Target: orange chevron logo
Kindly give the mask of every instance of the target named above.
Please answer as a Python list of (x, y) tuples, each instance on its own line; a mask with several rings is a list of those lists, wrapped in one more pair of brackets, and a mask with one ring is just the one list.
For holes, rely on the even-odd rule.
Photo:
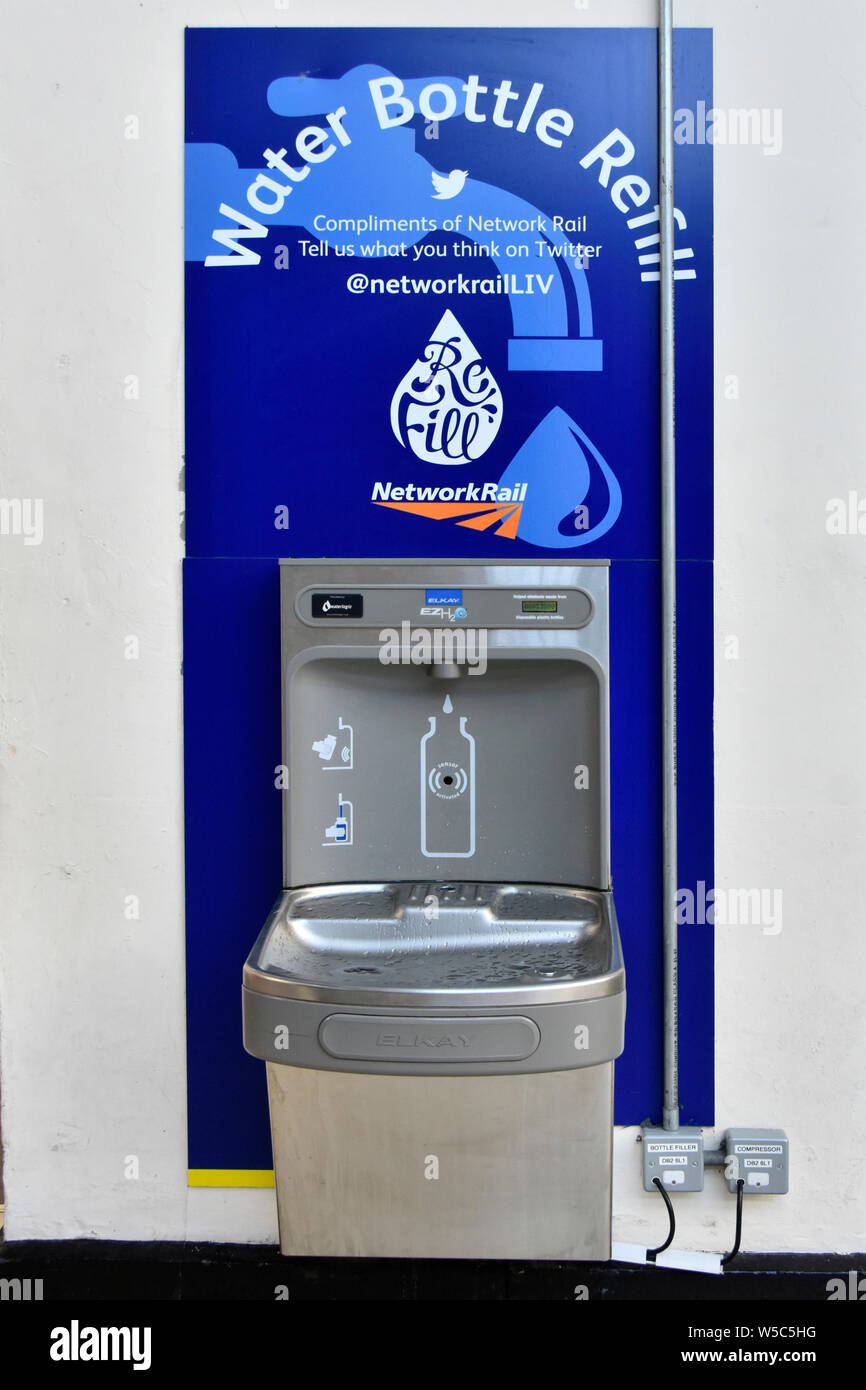
[(452, 502), (419, 503), (411, 502), (375, 501), (374, 504), (438, 520), (452, 519), (458, 525), (481, 531), (496, 527), (494, 534), (512, 539), (516, 538), (523, 503), (471, 504)]

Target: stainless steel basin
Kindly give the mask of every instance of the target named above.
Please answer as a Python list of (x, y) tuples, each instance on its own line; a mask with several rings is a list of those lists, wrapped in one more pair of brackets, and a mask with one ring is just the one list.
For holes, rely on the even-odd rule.
[(431, 882), (320, 886), (288, 890), (278, 900), (243, 969), (245, 989), (260, 994), (374, 1008), (497, 1008), (587, 1000), (619, 993), (624, 989), (624, 972), (612, 894), (559, 886)]

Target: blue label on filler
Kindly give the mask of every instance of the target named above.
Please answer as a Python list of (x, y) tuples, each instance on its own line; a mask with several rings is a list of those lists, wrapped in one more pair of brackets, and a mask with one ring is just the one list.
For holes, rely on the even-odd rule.
[(427, 588), (425, 601), (426, 605), (463, 605), (462, 589), (447, 588)]

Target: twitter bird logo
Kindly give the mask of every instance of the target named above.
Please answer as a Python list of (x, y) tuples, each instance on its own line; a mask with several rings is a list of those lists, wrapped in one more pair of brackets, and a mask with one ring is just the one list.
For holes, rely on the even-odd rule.
[(455, 169), (445, 176), (432, 171), (432, 181), (436, 191), (432, 196), (438, 199), (449, 199), (455, 197), (462, 191), (468, 172), (464, 170)]

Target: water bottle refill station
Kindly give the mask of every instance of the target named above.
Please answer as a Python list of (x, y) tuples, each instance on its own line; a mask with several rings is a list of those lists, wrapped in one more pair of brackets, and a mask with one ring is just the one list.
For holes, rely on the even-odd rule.
[(244, 969), (244, 1044), (266, 1062), (282, 1252), (295, 1255), (606, 1259), (610, 1254), (613, 1062), (623, 1049), (625, 985), (609, 863), (608, 672), (608, 567), (605, 561), (283, 560), (280, 569), (283, 679), (284, 885)]

